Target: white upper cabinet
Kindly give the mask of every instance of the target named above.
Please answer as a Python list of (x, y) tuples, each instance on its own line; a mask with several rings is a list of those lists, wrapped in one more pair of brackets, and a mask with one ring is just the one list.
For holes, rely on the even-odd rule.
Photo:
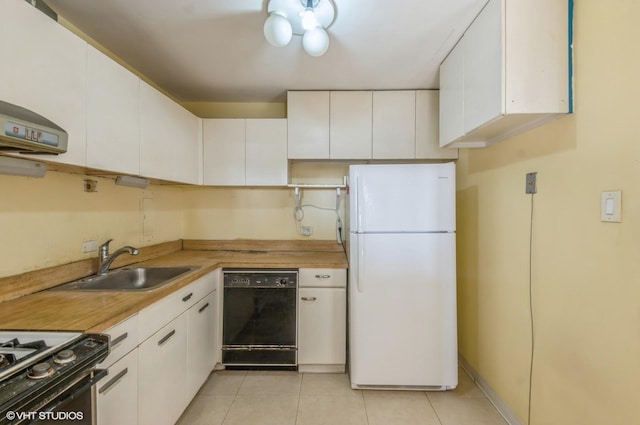
[(149, 177), (183, 183), (197, 184), (201, 182), (202, 120), (145, 82), (140, 80), (140, 174)]
[(329, 139), (330, 107), (330, 95), (328, 91), (289, 91), (287, 95), (288, 139), (288, 159), (329, 159), (330, 147)]
[(140, 127), (139, 78), (117, 63), (91, 46), (88, 46), (87, 89), (87, 166), (93, 168), (112, 171), (127, 174), (140, 174)]
[(245, 184), (245, 119), (205, 119), (203, 123), (203, 185), (220, 185), (241, 186)]
[(440, 65), (439, 116), (439, 140), (455, 140), (465, 135), (464, 134), (464, 53), (468, 39), (462, 38), (459, 42), (454, 50), (452, 50), (444, 62)]
[(205, 185), (240, 186), (283, 186), (287, 184), (288, 175), (287, 144), (287, 124), (285, 119), (204, 119), (204, 126), (203, 159), (204, 159), (203, 180)]
[(331, 91), (330, 96), (330, 159), (370, 159), (372, 155), (371, 143), (372, 139), (372, 91)]
[(246, 128), (246, 186), (285, 186), (288, 182), (287, 137), (287, 123), (285, 119), (249, 119), (245, 120)]
[(373, 95), (373, 118), (372, 147), (373, 159), (415, 159), (415, 133), (416, 111), (415, 91), (375, 91)]
[(440, 148), (438, 135), (439, 135), (439, 90), (421, 90), (416, 92), (416, 132), (415, 155), (416, 159), (458, 159), (458, 149), (452, 148)]
[(339, 160), (386, 159), (454, 159), (458, 157), (457, 149), (440, 149), (438, 135), (438, 91), (426, 90), (404, 90), (400, 91), (370, 91), (288, 92), (288, 126), (289, 130), (288, 143), (288, 158), (293, 159), (334, 159)]
[(60, 126), (68, 133), (68, 149), (66, 153), (58, 155), (32, 155), (38, 159), (82, 166), (86, 165), (86, 152), (87, 46), (85, 42), (25, 1), (1, 1), (0, 6), (0, 46), (2, 50), (3, 64), (0, 68), (0, 100), (32, 110)]
[(554, 0), (542, 0), (534, 2), (526, 2), (511, 0), (490, 0), (440, 67), (440, 146), (459, 147), (483, 147), (513, 136), (570, 112), (569, 41), (568, 25), (569, 19), (569, 7), (567, 2)]
[(504, 86), (502, 82), (502, 48), (497, 48), (501, 43), (502, 34), (500, 6), (500, 1), (494, 1), (489, 3), (465, 33), (465, 51), (463, 65), (463, 89), (464, 112), (463, 129), (465, 134), (499, 117), (503, 112)]

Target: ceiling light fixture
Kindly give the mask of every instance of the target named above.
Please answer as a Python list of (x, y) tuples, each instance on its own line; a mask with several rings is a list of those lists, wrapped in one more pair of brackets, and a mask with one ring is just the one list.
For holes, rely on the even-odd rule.
[(332, 25), (335, 18), (335, 7), (332, 0), (270, 0), (267, 5), (268, 17), (264, 25), (264, 34), (267, 41), (273, 46), (282, 47), (290, 43), (293, 35), (299, 35), (303, 37), (302, 41), (305, 52), (314, 57), (322, 56), (327, 51), (330, 41), (326, 29)]

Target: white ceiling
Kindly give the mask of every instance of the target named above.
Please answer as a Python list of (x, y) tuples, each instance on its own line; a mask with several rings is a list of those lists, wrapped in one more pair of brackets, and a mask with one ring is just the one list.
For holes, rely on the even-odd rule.
[(301, 37), (295, 36), (288, 46), (277, 48), (268, 44), (263, 35), (263, 25), (267, 15), (267, 0), (47, 0), (48, 4), (60, 15), (181, 101), (240, 102), (263, 102), (284, 101), (285, 90), (344, 89), (421, 89), (438, 88), (438, 67), (487, 0), (334, 0), (337, 18), (329, 29), (330, 47), (324, 56), (316, 58), (307, 55), (301, 47)]

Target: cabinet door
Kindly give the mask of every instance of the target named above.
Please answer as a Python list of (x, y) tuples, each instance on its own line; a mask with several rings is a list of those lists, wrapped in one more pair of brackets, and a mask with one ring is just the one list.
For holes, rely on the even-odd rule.
[(187, 312), (185, 312), (160, 330), (139, 346), (139, 424), (174, 425), (182, 413), (188, 402), (186, 395), (186, 373), (187, 339)]
[(502, 0), (491, 0), (472, 24), (463, 37), (465, 45), (464, 62), (464, 130), (465, 134), (501, 116), (504, 110), (504, 86), (503, 57), (504, 51), (502, 43), (503, 28), (502, 21)]
[(97, 386), (97, 394), (96, 398), (97, 412), (97, 425), (136, 425), (138, 422), (138, 349), (132, 351), (113, 365), (109, 367), (107, 377), (100, 381)]
[(331, 91), (330, 96), (330, 159), (370, 159), (372, 155), (372, 91)]
[(117, 63), (91, 46), (88, 47), (87, 88), (87, 166), (94, 168), (127, 174), (140, 174), (139, 113), (139, 78)]
[(458, 156), (458, 149), (450, 148), (440, 148), (438, 136), (439, 132), (439, 90), (421, 90), (416, 92), (416, 158), (421, 159), (456, 159)]
[(187, 400), (191, 400), (196, 394), (215, 366), (216, 355), (215, 351), (217, 338), (216, 331), (217, 327), (216, 318), (217, 313), (215, 309), (217, 293), (213, 292), (197, 303), (188, 310), (187, 357)]
[(346, 288), (299, 288), (298, 357), (298, 364), (329, 365), (344, 365), (346, 358)]
[(302, 92), (290, 91), (287, 95), (288, 149), (288, 159), (329, 159), (329, 127), (330, 123), (329, 100), (329, 91)]
[(439, 95), (440, 99), (439, 112), (439, 145), (442, 147), (465, 135), (464, 126), (464, 52), (467, 40), (463, 37), (440, 66), (440, 91)]
[(249, 119), (245, 120), (246, 128), (246, 186), (283, 186), (287, 184), (288, 180), (287, 135), (287, 121), (283, 119)]
[(0, 25), (3, 35), (1, 43), (2, 48), (3, 64), (0, 68), (0, 99), (31, 110), (43, 116), (64, 129), (68, 134), (68, 149), (66, 153), (58, 155), (25, 155), (36, 159), (82, 166), (86, 166), (86, 153), (87, 43), (24, 1), (1, 1), (0, 6)]
[(140, 174), (146, 176), (175, 182), (197, 184), (201, 181), (201, 168), (200, 155), (202, 144), (202, 120), (197, 117), (154, 88), (140, 80)]
[(245, 119), (205, 119), (203, 126), (203, 184), (208, 185), (224, 185), (241, 186), (245, 184)]
[(415, 91), (375, 91), (373, 95), (373, 159), (415, 159)]

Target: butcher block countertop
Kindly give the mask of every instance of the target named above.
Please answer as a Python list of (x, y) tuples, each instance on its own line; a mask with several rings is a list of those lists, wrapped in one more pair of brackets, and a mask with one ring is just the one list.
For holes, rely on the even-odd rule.
[(200, 266), (197, 269), (159, 288), (147, 291), (107, 291), (51, 290), (54, 286), (90, 275), (96, 270), (92, 259), (0, 279), (0, 326), (1, 330), (53, 330), (102, 332), (144, 308), (199, 278), (221, 267), (254, 268), (348, 268), (347, 259), (341, 245), (330, 241), (213, 241), (183, 240), (142, 249), (138, 257), (122, 255), (114, 263), (114, 268), (134, 264), (138, 266)]

